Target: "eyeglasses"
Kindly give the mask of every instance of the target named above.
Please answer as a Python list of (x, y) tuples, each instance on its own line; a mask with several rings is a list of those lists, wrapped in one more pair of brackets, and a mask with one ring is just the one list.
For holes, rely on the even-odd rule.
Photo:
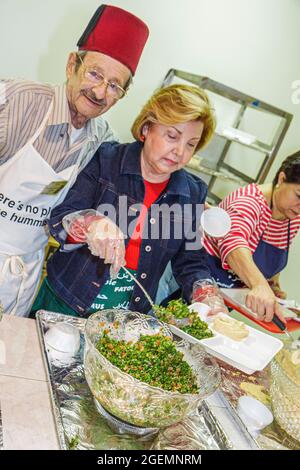
[(120, 99), (126, 94), (126, 90), (123, 89), (120, 85), (115, 82), (106, 80), (102, 73), (92, 67), (85, 66), (80, 56), (78, 56), (84, 69), (84, 75), (87, 80), (91, 82), (96, 86), (100, 86), (104, 83), (106, 85), (106, 89), (107, 95), (115, 99)]

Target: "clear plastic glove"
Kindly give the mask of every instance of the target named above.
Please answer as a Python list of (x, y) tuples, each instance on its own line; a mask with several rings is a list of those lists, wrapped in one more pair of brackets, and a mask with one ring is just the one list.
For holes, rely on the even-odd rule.
[(111, 264), (110, 273), (112, 279), (116, 277), (121, 267), (125, 265), (125, 249), (124, 236), (121, 230), (109, 218), (94, 210), (86, 210), (66, 215), (62, 222), (64, 228), (68, 234), (68, 239), (76, 243), (87, 243), (90, 250), (93, 255), (102, 258), (106, 264)]
[(93, 209), (88, 210), (78, 211), (67, 215), (62, 219), (62, 224), (65, 230), (68, 235), (68, 241), (72, 243), (86, 243), (88, 230), (90, 223), (96, 220), (101, 220), (104, 216)]
[(213, 316), (219, 313), (229, 313), (219, 289), (217, 285), (213, 279), (203, 279), (195, 282), (193, 286), (192, 303), (199, 302), (205, 304), (209, 306), (211, 310), (208, 312), (208, 316)]
[(121, 267), (125, 265), (125, 251), (124, 236), (121, 230), (107, 217), (103, 216), (101, 220), (94, 220), (89, 224), (87, 236), (86, 236), (89, 249), (94, 256), (98, 256), (103, 259), (105, 264), (111, 264), (111, 277), (116, 277)]

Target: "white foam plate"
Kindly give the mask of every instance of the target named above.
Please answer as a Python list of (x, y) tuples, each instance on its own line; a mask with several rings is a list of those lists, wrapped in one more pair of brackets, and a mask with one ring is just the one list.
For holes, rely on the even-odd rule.
[[(241, 341), (237, 341), (232, 339), (213, 330), (210, 325), (213, 321), (213, 318), (210, 319), (198, 312), (201, 319), (207, 322), (214, 336), (210, 338), (199, 340), (181, 330), (173, 325), (169, 325), (172, 332), (176, 335), (193, 343), (198, 343), (202, 345), (208, 353), (222, 360), (232, 366), (248, 374), (252, 374), (256, 371), (263, 370), (272, 359), (278, 351), (282, 348), (283, 344), (280, 340), (248, 326), (249, 336)], [(197, 311), (196, 303), (188, 308)], [(221, 314), (225, 316), (229, 315)]]

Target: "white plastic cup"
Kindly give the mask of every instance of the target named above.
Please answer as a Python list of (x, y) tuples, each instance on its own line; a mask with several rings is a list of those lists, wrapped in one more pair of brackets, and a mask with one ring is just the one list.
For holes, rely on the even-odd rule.
[(273, 416), (270, 410), (262, 403), (258, 400), (248, 396), (243, 396), (238, 399), (237, 409), (237, 413), (248, 429), (253, 436), (257, 436), (262, 429), (271, 424), (273, 420)]
[(68, 323), (62, 322), (54, 325), (49, 328), (45, 335), (45, 341), (46, 345), (55, 350), (61, 353), (76, 354), (79, 349), (80, 345), (80, 334), (78, 329), (74, 326)]
[(197, 302), (195, 302), (188, 306), (190, 312), (192, 311), (196, 312), (201, 320), (206, 321), (207, 321), (207, 317), (209, 312), (210, 312), (211, 308), (207, 305), (203, 303)]
[(216, 238), (220, 238), (225, 236), (230, 231), (231, 227), (231, 221), (230, 217), (227, 212), (223, 209), (219, 207), (212, 207), (212, 208), (204, 210), (201, 216), (200, 223), (201, 221), (201, 226), (205, 233), (210, 236)]

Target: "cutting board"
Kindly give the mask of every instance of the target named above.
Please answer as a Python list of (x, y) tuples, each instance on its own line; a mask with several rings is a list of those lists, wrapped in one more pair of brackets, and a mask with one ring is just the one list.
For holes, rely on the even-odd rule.
[[(237, 311), (262, 327), (272, 333), (285, 334), (272, 322), (265, 322), (257, 319), (256, 314), (246, 307), (245, 302), (246, 293), (250, 290), (246, 288), (221, 288), (221, 291), (224, 298), (225, 303), (228, 307), (233, 309)], [(285, 317), (287, 322), (286, 327), (288, 331), (292, 332), (300, 329), (300, 322), (288, 317), (296, 315), (287, 308), (282, 308)]]

